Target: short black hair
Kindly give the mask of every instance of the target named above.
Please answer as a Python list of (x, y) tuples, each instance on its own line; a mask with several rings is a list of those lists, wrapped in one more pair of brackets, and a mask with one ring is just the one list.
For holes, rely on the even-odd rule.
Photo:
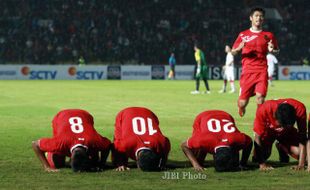
[(194, 47), (201, 48), (201, 46), (199, 42), (197, 41), (194, 42)]
[(91, 166), (89, 157), (87, 151), (87, 149), (81, 146), (79, 146), (74, 149), (73, 148), (71, 159), (71, 165), (73, 172), (79, 172), (90, 171)]
[(275, 113), (275, 117), (276, 119), (282, 127), (284, 127), (293, 126), (296, 121), (296, 112), (295, 108), (291, 105), (287, 103), (281, 103), (277, 108), (277, 109)]
[(138, 156), (137, 163), (139, 167), (142, 171), (159, 171), (160, 169), (160, 163), (161, 159), (160, 156), (153, 151), (148, 149), (143, 149), (139, 151)]
[(262, 13), (264, 17), (265, 15), (265, 10), (263, 8), (259, 7), (253, 7), (250, 11), (250, 16), (253, 16), (254, 12), (256, 12), (257, 11)]
[(231, 147), (219, 147), (221, 148), (217, 148), (215, 154), (214, 153), (215, 170), (218, 172), (230, 171), (234, 171), (238, 170), (239, 164), (239, 153), (235, 151), (233, 151)]

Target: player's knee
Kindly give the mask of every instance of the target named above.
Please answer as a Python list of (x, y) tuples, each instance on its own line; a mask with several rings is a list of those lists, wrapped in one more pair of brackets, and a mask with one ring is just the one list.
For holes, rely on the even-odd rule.
[(256, 98), (256, 103), (259, 104), (263, 104), (265, 99), (265, 97), (261, 95), (258, 95)]
[(245, 100), (238, 100), (238, 107), (242, 108), (246, 107), (247, 101)]

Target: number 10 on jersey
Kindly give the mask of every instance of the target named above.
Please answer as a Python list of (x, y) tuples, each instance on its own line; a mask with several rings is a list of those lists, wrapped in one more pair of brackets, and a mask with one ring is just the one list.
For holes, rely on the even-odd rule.
[(156, 133), (157, 131), (157, 130), (153, 128), (152, 120), (151, 118), (147, 118), (147, 123), (144, 118), (140, 117), (136, 117), (132, 119), (132, 122), (133, 132), (138, 135), (144, 135), (146, 132), (147, 127), (148, 129), (149, 135), (152, 135)]

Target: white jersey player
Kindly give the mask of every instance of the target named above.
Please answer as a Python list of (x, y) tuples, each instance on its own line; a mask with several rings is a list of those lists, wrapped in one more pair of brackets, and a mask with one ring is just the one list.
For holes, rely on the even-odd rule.
[(268, 81), (269, 85), (272, 85), (272, 79), (273, 77), (275, 64), (279, 63), (278, 62), (277, 58), (273, 55), (274, 54), (269, 53), (267, 55), (268, 72)]
[(223, 66), (224, 73), (224, 77), (223, 75), (224, 80), (224, 84), (222, 90), (218, 92), (222, 93), (226, 92), (226, 88), (227, 82), (228, 80), (230, 83), (230, 85), (231, 89), (229, 93), (233, 93), (235, 92), (234, 79), (234, 58), (232, 54), (231, 55), (231, 50), (230, 46), (226, 45), (225, 48), (226, 56), (226, 60), (224, 68)]

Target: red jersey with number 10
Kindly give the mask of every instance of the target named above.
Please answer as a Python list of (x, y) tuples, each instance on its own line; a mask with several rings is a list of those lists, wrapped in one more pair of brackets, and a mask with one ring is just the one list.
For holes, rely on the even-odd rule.
[(253, 31), (250, 29), (240, 32), (236, 40), (233, 45), (233, 49), (237, 48), (242, 41), (245, 40), (245, 45), (242, 50), (242, 73), (248, 73), (267, 72), (268, 64), (267, 66), (267, 61), (266, 57), (268, 52), (268, 42), (271, 41), (274, 46), (275, 49), (278, 49), (278, 44), (276, 39), (272, 33), (270, 32), (263, 31), (257, 32)]
[(60, 154), (70, 156), (73, 148), (77, 146), (83, 146), (87, 148), (90, 155), (99, 151), (109, 151), (110, 146), (111, 142), (106, 138), (97, 133), (93, 125), (94, 125), (93, 117), (87, 112), (83, 110), (75, 109), (67, 109), (59, 112), (54, 118), (52, 122), (53, 132), (53, 138), (43, 138), (39, 140), (39, 145), (41, 150), (45, 152), (51, 152)]
[(239, 131), (235, 125), (233, 117), (229, 114), (223, 111), (217, 110), (209, 110), (211, 111), (206, 111), (199, 114), (196, 118), (193, 125), (193, 132), (192, 137), (188, 139), (187, 143), (189, 148), (194, 149), (201, 149), (213, 154), (215, 151), (216, 147), (225, 146), (232, 146), (235, 150), (239, 150), (247, 146), (251, 142), (251, 138), (244, 134)]
[(116, 118), (115, 125), (114, 145), (116, 150), (119, 152), (124, 153), (129, 157), (134, 160), (136, 160), (136, 155), (138, 151), (142, 148), (148, 148), (152, 150), (156, 153), (162, 155), (167, 155), (170, 150), (170, 143), (168, 139), (161, 133), (159, 126), (159, 121), (156, 115), (151, 111), (145, 108), (139, 107), (129, 107), (119, 112)]

